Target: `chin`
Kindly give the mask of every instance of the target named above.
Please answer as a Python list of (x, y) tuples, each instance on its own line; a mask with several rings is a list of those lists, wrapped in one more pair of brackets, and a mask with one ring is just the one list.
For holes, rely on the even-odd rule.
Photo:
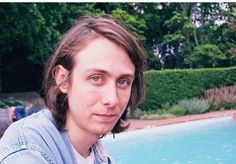
[(99, 131), (99, 135), (103, 135), (109, 133), (112, 129), (114, 127), (104, 127), (99, 130), (97, 131)]

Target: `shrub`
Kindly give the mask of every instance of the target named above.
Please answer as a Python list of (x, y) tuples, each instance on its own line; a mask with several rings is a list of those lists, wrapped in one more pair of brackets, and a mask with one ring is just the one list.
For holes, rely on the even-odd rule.
[(182, 108), (186, 110), (186, 114), (198, 114), (203, 113), (207, 111), (209, 109), (210, 105), (207, 100), (194, 98), (192, 99), (185, 99), (178, 102), (178, 106), (181, 108)]
[(160, 119), (175, 118), (175, 115), (168, 113), (164, 113), (166, 114), (161, 114), (160, 117)]
[(214, 88), (219, 87), (235, 85), (236, 83), (236, 67), (232, 67), (228, 68), (219, 68), (197, 69), (185, 69), (163, 70), (152, 70), (145, 72), (146, 96), (145, 101), (139, 106), (142, 110), (157, 109), (162, 107), (162, 105), (169, 102), (171, 105), (176, 103), (182, 99), (190, 99), (194, 97), (198, 97), (202, 95), (205, 90)]
[(209, 102), (209, 106), (210, 105), (208, 110), (209, 112), (214, 111), (215, 111), (219, 108), (216, 106), (217, 105), (212, 102)]
[(231, 109), (236, 107), (236, 85), (232, 86), (227, 86), (219, 88), (210, 89), (205, 91), (203, 97), (203, 98), (207, 99), (210, 103), (214, 104), (215, 108), (214, 110), (217, 110), (221, 108), (227, 109)]
[(0, 100), (0, 108), (4, 108), (9, 106), (13, 106), (22, 105), (23, 103), (23, 101), (14, 99), (4, 99)]
[(179, 105), (173, 105), (168, 112), (177, 116), (181, 116), (186, 115), (187, 111), (185, 108)]
[(232, 102), (224, 102), (220, 104), (219, 108), (222, 109), (235, 109), (236, 107), (236, 103)]
[[(166, 114), (169, 108), (161, 108), (157, 109), (144, 111), (141, 112), (144, 114), (149, 114), (147, 115), (156, 114), (160, 114), (158, 115)], [(170, 105), (170, 107), (171, 107), (171, 106)]]
[(170, 118), (175, 118), (175, 115), (168, 113), (164, 113), (162, 114), (144, 114), (144, 115), (140, 117), (140, 119), (149, 120), (158, 120)]
[(127, 118), (135, 119), (139, 119), (142, 115), (143, 113), (139, 108), (135, 108), (134, 110), (128, 112), (127, 114)]
[(140, 117), (140, 119), (147, 120), (159, 120), (161, 118), (159, 114), (144, 114), (144, 115)]

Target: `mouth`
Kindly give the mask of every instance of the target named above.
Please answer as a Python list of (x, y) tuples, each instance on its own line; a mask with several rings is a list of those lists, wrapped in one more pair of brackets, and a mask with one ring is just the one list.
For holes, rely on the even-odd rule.
[(93, 114), (100, 120), (98, 121), (105, 122), (109, 122), (113, 121), (116, 117), (118, 115), (114, 114)]

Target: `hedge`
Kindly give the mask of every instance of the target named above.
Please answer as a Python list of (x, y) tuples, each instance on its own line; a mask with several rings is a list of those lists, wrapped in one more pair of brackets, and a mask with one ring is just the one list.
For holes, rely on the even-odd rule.
[(197, 97), (203, 94), (204, 90), (218, 87), (234, 85), (236, 84), (236, 67), (230, 67), (226, 68), (218, 68), (196, 69), (185, 69), (163, 70), (152, 70), (145, 72), (146, 96), (145, 101), (139, 105), (140, 110), (158, 109), (164, 104), (168, 103), (172, 104), (177, 103), (177, 101), (182, 99), (189, 98)]

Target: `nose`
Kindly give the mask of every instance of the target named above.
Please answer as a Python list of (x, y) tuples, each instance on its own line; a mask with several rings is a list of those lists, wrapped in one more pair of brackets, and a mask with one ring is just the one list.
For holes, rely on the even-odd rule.
[(118, 98), (117, 89), (115, 84), (108, 84), (110, 85), (106, 85), (108, 86), (104, 88), (104, 91), (102, 96), (103, 96), (102, 98), (103, 104), (109, 107), (110, 108), (114, 108), (118, 103)]

